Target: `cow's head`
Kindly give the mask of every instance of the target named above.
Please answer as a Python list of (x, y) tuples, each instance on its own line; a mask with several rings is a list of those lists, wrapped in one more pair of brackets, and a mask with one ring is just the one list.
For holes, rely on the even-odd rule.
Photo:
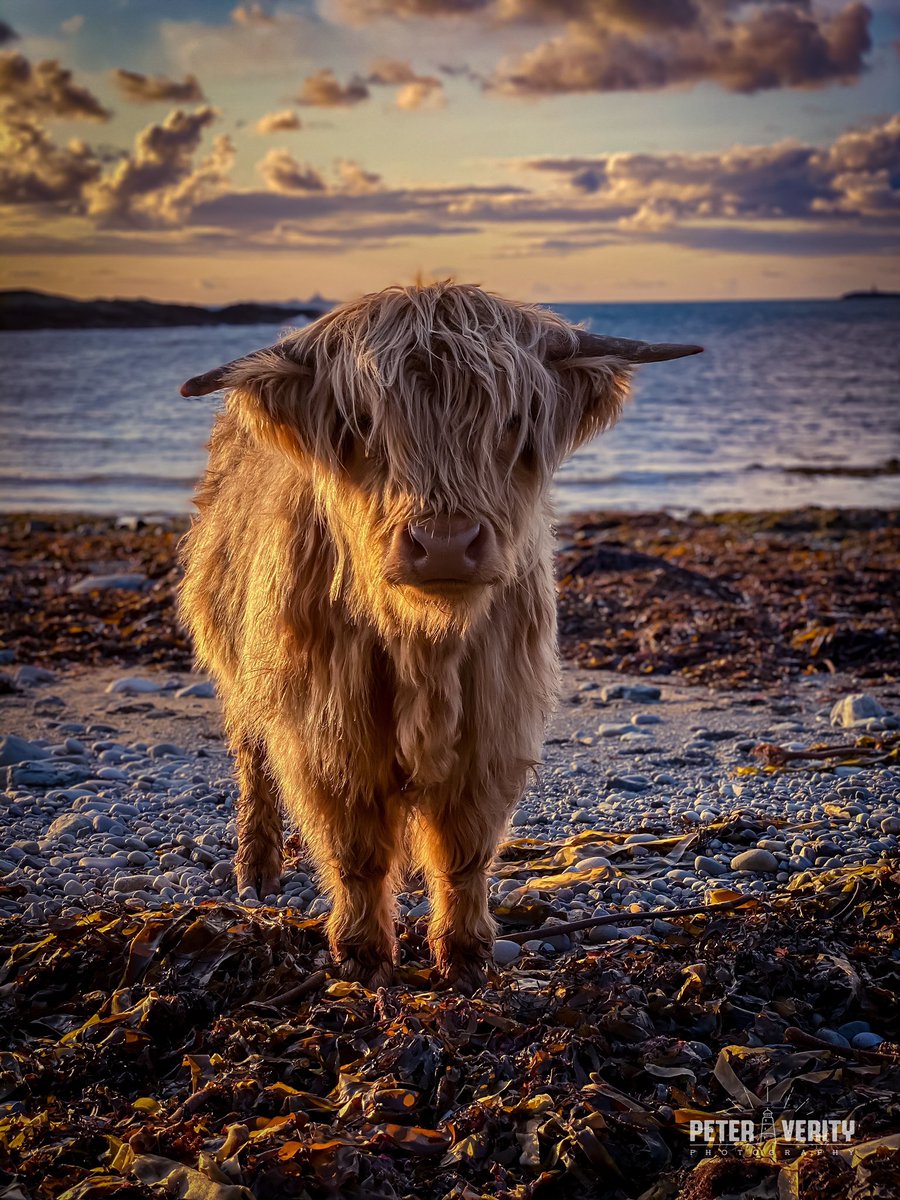
[(575, 448), (616, 421), (625, 397), (633, 364), (696, 354), (698, 346), (656, 345), (588, 334), (543, 309), (509, 302), (473, 286), (444, 283), (421, 287), (393, 287), (346, 305), (274, 345), (189, 380), (181, 390), (188, 397), (228, 388), (227, 405), (251, 436), (275, 447), (309, 476), (337, 548), (338, 589), (346, 583), (357, 606), (400, 632), (420, 629), (437, 637), (452, 628), (463, 629), (489, 606), (492, 595), (527, 569), (543, 542), (544, 502), (554, 471)]

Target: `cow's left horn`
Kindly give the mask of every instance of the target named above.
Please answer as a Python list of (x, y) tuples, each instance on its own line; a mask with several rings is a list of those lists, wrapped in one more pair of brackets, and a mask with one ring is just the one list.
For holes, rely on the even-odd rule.
[[(663, 343), (652, 343), (591, 333), (577, 329), (578, 349), (577, 354), (586, 357), (614, 357), (636, 364), (671, 360), (703, 352), (703, 346), (691, 344)], [(571, 346), (563, 347), (563, 338), (552, 344), (549, 354), (551, 358), (572, 357)]]
[(186, 381), (180, 389), (180, 394), (185, 397), (191, 398), (204, 396), (221, 389), (227, 385), (229, 376), (234, 368), (245, 365), (249, 360), (258, 356), (270, 354), (278, 354), (283, 355), (280, 344), (277, 343), (238, 358)]

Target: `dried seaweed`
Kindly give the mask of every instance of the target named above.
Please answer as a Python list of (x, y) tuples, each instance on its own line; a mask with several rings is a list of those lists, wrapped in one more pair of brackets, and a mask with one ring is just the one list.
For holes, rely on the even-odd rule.
[[(563, 523), (557, 557), (561, 651), (579, 666), (643, 673), (676, 673), (691, 681), (725, 685), (765, 683), (805, 671), (852, 670), (860, 679), (896, 676), (900, 667), (900, 636), (893, 609), (900, 569), (899, 513), (885, 510), (810, 510), (779, 514), (593, 514)], [(5, 644), (20, 660), (52, 664), (142, 661), (185, 670), (190, 664), (190, 650), (175, 618), (176, 544), (187, 523), (175, 520), (123, 530), (110, 518), (55, 517), (38, 520), (13, 515), (0, 521), (0, 565), (8, 583), (0, 598)], [(97, 569), (142, 572), (150, 585), (142, 592), (113, 590), (74, 595), (68, 588)]]
[[(900, 959), (900, 870), (895, 862), (800, 875), (762, 904), (671, 918), (672, 933), (652, 938), (644, 928), (602, 946), (580, 945), (551, 958), (527, 953), (471, 999), (434, 988), (420, 920), (405, 924), (397, 985), (373, 992), (331, 977), (319, 921), (294, 919), (285, 911), (216, 902), (152, 913), (121, 908), (79, 917), (53, 918), (42, 929), (9, 920), (0, 927), (0, 1020), (7, 1040), (0, 1062), (0, 1197), (42, 1200), (179, 1196), (216, 1200), (345, 1197), (349, 1200), (471, 1200), (484, 1197), (595, 1200), (796, 1196), (816, 1200), (897, 1194), (900, 1187)], [(853, 1146), (795, 1153), (779, 1139), (746, 1147), (747, 1154), (708, 1158), (688, 1140), (689, 1121), (757, 1115), (766, 1102), (807, 1117), (852, 1118), (857, 1124)], [(521, 841), (505, 848), (506, 870), (533, 881), (529, 912), (553, 913), (554, 870), (571, 858), (572, 845)], [(887, 1038), (875, 1051), (837, 1047), (817, 1036), (818, 1028), (856, 1019), (867, 1021)], [(522, 913), (500, 912), (502, 926), (514, 931)], [(674, 852), (666, 843), (654, 849), (659, 864)]]
[(559, 529), (562, 543), (558, 557), (560, 630), (563, 654), (581, 666), (641, 673), (674, 672), (693, 682), (717, 684), (762, 684), (799, 672), (851, 670), (861, 679), (895, 675), (900, 657), (900, 634), (892, 608), (900, 570), (899, 513), (885, 510), (807, 510), (786, 513), (721, 513), (714, 516), (600, 513), (568, 519)]

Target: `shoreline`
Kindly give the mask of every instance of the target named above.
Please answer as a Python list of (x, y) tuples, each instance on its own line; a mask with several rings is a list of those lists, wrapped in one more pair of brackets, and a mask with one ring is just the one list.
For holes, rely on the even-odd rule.
[[(684, 682), (723, 687), (755, 687), (806, 674), (849, 672), (866, 681), (890, 681), (900, 673), (900, 640), (891, 603), (900, 579), (900, 510), (888, 508), (802, 509), (676, 514), (663, 511), (597, 511), (562, 517), (557, 524), (559, 642), (563, 660), (581, 668), (677, 676)], [(178, 581), (177, 544), (190, 518), (119, 518), (90, 514), (0, 513), (0, 563), (6, 582), (0, 594), (4, 623), (0, 652), (6, 660), (52, 667), (115, 665), (191, 669), (191, 649), (177, 621), (174, 598)]]

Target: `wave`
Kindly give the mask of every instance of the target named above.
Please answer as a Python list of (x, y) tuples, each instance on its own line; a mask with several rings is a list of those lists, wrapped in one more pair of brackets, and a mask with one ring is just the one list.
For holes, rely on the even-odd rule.
[(743, 466), (702, 470), (682, 470), (662, 467), (656, 470), (627, 470), (605, 474), (572, 474), (564, 471), (556, 477), (557, 487), (577, 487), (650, 486), (664, 482), (676, 482), (680, 484), (702, 483), (719, 479), (735, 478), (747, 474), (787, 475), (862, 478), (890, 477), (900, 475), (900, 459), (892, 458), (879, 463), (863, 464), (768, 464), (753, 463)]
[(196, 473), (182, 476), (115, 473), (94, 473), (76, 476), (63, 476), (55, 474), (35, 475), (26, 475), (11, 471), (0, 469), (0, 484), (33, 487), (45, 486), (63, 489), (76, 489), (93, 486), (118, 487), (150, 489), (175, 489), (192, 488), (200, 477)]

